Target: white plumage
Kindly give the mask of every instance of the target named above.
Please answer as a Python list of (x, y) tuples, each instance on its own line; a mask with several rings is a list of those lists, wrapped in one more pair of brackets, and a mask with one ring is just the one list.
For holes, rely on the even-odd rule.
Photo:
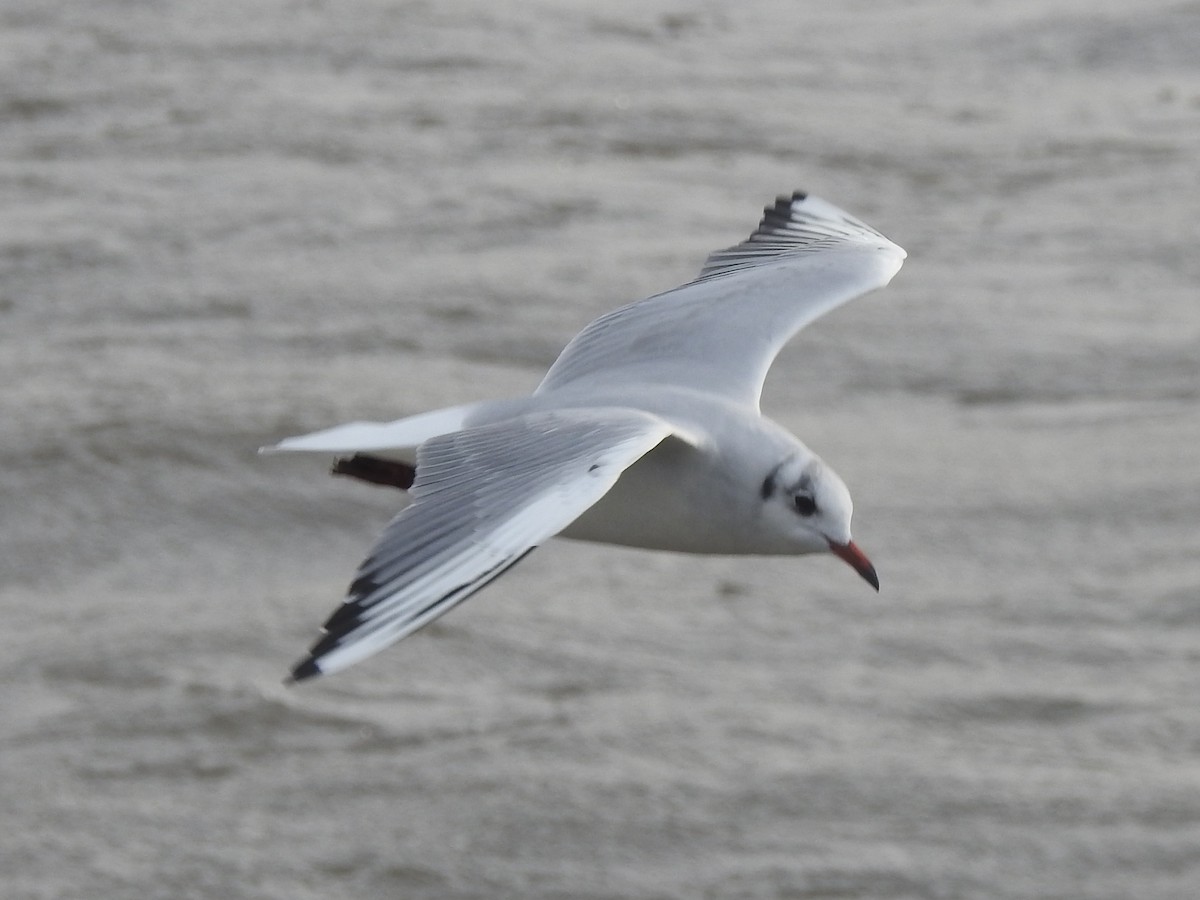
[(819, 316), (854, 297), (887, 284), (901, 266), (906, 252), (873, 229), (824, 201), (797, 193), (767, 208), (757, 229), (742, 243), (710, 255), (696, 281), (605, 314), (572, 339), (531, 397), (467, 404), (386, 423), (357, 422), (286, 440), (266, 450), (356, 454), (335, 471), (410, 489), (414, 501), (392, 521), (358, 571), (347, 598), (326, 623), (323, 635), (292, 672), (296, 680), (346, 668), (411, 633), (462, 601), (555, 534), (588, 540), (698, 553), (794, 554), (833, 551), (878, 588), (874, 569), (850, 538), (850, 494), (836, 474), (802, 443), (758, 412), (763, 379), (787, 339)]

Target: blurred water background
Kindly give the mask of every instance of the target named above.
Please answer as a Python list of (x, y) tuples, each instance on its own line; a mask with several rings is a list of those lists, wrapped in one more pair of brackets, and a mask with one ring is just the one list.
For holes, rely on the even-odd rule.
[[(1200, 4), (1175, 0), (845, 3), (530, 2), (6, 0), (0, 6), (0, 607), (0, 866), (6, 898), (1006, 898), (1194, 898), (1200, 895), (1200, 282)], [(530, 390), (564, 343), (596, 314), (693, 277), (707, 252), (745, 237), (766, 202), (801, 187), (853, 211), (910, 251), (892, 287), (841, 309), (798, 337), (772, 370), (763, 407), (838, 467), (856, 495), (856, 536), (881, 572), (879, 597), (836, 560), (703, 559), (554, 542), (436, 626), (346, 673), (291, 690), (280, 683), (399, 501), (394, 493), (327, 477), (324, 459), (257, 458), (255, 448), (290, 433)]]

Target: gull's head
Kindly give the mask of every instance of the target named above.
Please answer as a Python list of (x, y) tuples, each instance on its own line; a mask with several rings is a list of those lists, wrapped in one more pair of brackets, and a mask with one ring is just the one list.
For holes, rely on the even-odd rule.
[(866, 556), (853, 541), (850, 528), (853, 506), (849, 491), (839, 476), (818, 457), (810, 453), (797, 453), (787, 457), (768, 474), (762, 483), (760, 493), (764, 506), (764, 513), (774, 528), (781, 532), (796, 553), (832, 552), (846, 562), (878, 591), (879, 583), (874, 568)]

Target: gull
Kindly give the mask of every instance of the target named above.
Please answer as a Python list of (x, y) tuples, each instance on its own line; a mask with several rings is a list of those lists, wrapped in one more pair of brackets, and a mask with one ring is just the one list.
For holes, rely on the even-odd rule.
[(783, 344), (813, 320), (851, 299), (886, 285), (900, 268), (907, 253), (877, 231), (826, 201), (798, 192), (776, 199), (747, 240), (709, 256), (695, 280), (600, 316), (571, 340), (530, 396), (470, 403), (387, 422), (355, 422), (284, 440), (262, 452), (302, 451), (335, 454), (333, 473), (406, 490), (412, 500), (385, 528), (306, 656), (293, 667), (289, 680), (299, 681), (354, 665), (433, 621), (501, 575), (552, 536), (657, 550), (719, 555), (796, 555), (832, 552), (878, 591), (876, 569), (851, 537), (852, 500), (844, 481), (805, 444), (760, 412), (760, 394), (768, 370)]

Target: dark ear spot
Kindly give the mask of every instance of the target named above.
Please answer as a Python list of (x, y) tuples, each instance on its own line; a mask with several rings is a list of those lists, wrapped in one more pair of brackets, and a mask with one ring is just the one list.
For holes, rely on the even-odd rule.
[(774, 493), (776, 486), (776, 471), (774, 470), (767, 475), (762, 484), (760, 491), (760, 495), (763, 500), (767, 500)]

